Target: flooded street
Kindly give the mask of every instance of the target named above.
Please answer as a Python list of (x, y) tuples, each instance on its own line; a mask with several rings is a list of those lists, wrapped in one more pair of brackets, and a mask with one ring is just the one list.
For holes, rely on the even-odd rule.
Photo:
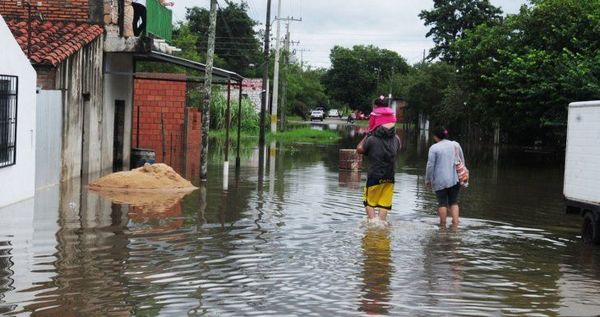
[(165, 203), (138, 207), (116, 204), (106, 197), (81, 187), (79, 180), (38, 192), (35, 199), (0, 210), (0, 315), (17, 316), (248, 316), (361, 316), (367, 314), (425, 316), (453, 315), (487, 316), (514, 315), (549, 316), (570, 315), (594, 315), (600, 313), (600, 248), (582, 245), (579, 239), (580, 217), (564, 213), (561, 163), (533, 155), (521, 156), (504, 149), (465, 147), (472, 180), (469, 188), (461, 193), (461, 226), (457, 229), (438, 229), (435, 194), (425, 188), (423, 179), (428, 143), (412, 135), (403, 135), (405, 146), (398, 160), (394, 201), (389, 228), (366, 225), (361, 192), (367, 173), (338, 172), (338, 149), (356, 146), (357, 134), (333, 145), (283, 144), (265, 150), (265, 169), (260, 169), (258, 150), (251, 147), (242, 149), (242, 165), (238, 176), (232, 167), (224, 187), (221, 146), (212, 142), (208, 183), (179, 201), (171, 198)]

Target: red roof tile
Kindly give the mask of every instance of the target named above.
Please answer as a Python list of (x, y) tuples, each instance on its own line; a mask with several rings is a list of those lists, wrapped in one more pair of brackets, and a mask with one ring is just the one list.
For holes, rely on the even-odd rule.
[[(84, 23), (77, 24), (72, 22), (42, 22), (38, 20), (33, 20), (31, 26), (31, 48), (30, 60), (36, 64), (49, 64), (55, 66), (63, 61), (86, 45), (90, 43), (103, 33), (103, 29), (101, 26)], [(28, 32), (27, 23), (23, 21), (9, 20), (7, 23), (22, 50), (27, 54), (28, 36)]]

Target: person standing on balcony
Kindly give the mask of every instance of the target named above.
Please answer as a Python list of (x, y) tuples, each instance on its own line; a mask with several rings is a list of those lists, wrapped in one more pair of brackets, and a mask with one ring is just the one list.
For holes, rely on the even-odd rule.
[[(133, 17), (133, 30), (135, 36), (140, 36), (142, 32), (146, 31), (147, 12), (146, 5), (146, 0), (133, 0), (132, 4), (134, 16)], [(174, 6), (174, 2), (165, 0), (159, 0), (159, 3), (163, 6)]]
[(146, 27), (146, 22), (147, 16), (146, 11), (145, 0), (133, 0), (132, 4), (134, 16), (133, 14), (133, 30), (135, 36), (140, 36), (141, 33), (145, 31)]

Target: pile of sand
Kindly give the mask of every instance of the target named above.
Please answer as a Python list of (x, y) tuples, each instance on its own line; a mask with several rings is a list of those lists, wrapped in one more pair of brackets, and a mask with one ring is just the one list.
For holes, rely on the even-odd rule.
[(101, 178), (89, 184), (89, 188), (93, 190), (107, 190), (112, 191), (116, 190), (129, 191), (182, 191), (186, 192), (197, 188), (192, 183), (182, 177), (166, 164), (159, 163), (150, 165), (146, 163), (144, 166), (130, 171), (113, 173)]

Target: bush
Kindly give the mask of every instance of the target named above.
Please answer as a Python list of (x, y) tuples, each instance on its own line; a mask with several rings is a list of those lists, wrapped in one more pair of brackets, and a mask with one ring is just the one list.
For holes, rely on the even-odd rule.
[[(226, 121), (227, 99), (225, 95), (219, 90), (214, 90), (211, 99), (210, 122), (210, 128), (212, 129), (221, 130), (226, 128)], [(259, 115), (256, 111), (251, 101), (246, 98), (242, 98), (241, 117), (242, 118), (241, 125), (241, 130), (250, 132), (258, 131), (259, 125)], [(231, 106), (231, 128), (236, 128), (238, 124), (238, 101), (232, 99)]]

